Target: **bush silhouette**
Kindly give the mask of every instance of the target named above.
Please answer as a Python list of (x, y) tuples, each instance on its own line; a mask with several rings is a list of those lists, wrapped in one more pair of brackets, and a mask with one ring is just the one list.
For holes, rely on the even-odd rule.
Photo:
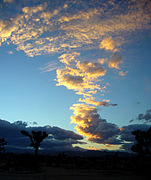
[(131, 148), (131, 149), (133, 152), (137, 152), (138, 154), (142, 156), (147, 155), (145, 154), (151, 155), (151, 128), (148, 129), (150, 130), (145, 131), (137, 130), (132, 132), (133, 135), (135, 135), (136, 143), (137, 144), (134, 144)]

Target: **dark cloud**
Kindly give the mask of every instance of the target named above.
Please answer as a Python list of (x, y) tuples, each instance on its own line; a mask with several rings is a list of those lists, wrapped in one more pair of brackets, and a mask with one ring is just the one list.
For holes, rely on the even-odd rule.
[(16, 121), (13, 123), (12, 124), (17, 126), (24, 127), (28, 126), (28, 123), (26, 122), (20, 121)]
[(150, 109), (146, 110), (147, 111), (143, 114), (144, 113), (137, 114), (139, 115), (135, 118), (137, 119), (133, 119), (129, 121), (131, 123), (135, 121), (137, 121), (145, 123), (151, 123), (151, 109)]
[(120, 135), (121, 142), (123, 143), (121, 147), (121, 149), (128, 150), (130, 150), (132, 145), (135, 143), (135, 137), (132, 133), (132, 131), (139, 130), (143, 130), (145, 131), (149, 129), (150, 127), (150, 125), (144, 124), (134, 124), (132, 125), (124, 126), (121, 128)]
[[(151, 121), (151, 109), (150, 109), (146, 110), (146, 112), (144, 114), (142, 113), (139, 114), (136, 119), (138, 121), (146, 123), (150, 123)], [(134, 120), (133, 119), (133, 121), (134, 121)]]
[(41, 148), (42, 150), (56, 151), (75, 150), (74, 149), (72, 145), (75, 144), (82, 144), (83, 142), (79, 141), (83, 139), (83, 137), (82, 136), (77, 134), (72, 131), (63, 129), (58, 127), (45, 126), (29, 127), (28, 127), (26, 122), (18, 121), (11, 123), (7, 121), (3, 120), (0, 120), (0, 137), (4, 137), (5, 139), (8, 143), (7, 147), (8, 151), (10, 148), (22, 149), (26, 149), (28, 148), (30, 143), (29, 138), (25, 136), (20, 133), (21, 130), (27, 130), (30, 134), (32, 130), (37, 131), (46, 131), (49, 135), (41, 144)]
[[(57, 151), (67, 151), (74, 150), (76, 149), (72, 146), (77, 144), (86, 144), (80, 140), (84, 139), (83, 138), (82, 136), (77, 134), (72, 131), (63, 129), (58, 127), (52, 127), (48, 125), (46, 126), (36, 126), (31, 127), (27, 126), (26, 122), (18, 121), (11, 123), (7, 121), (3, 120), (0, 120), (0, 138), (4, 137), (7, 142), (8, 142), (7, 149), (9, 152), (13, 148), (16, 153), (20, 150), (23, 152), (29, 149), (29, 145), (30, 143), (29, 138), (25, 136), (20, 133), (21, 130), (27, 130), (30, 134), (32, 130), (37, 131), (46, 131), (49, 135), (41, 144), (41, 151), (52, 152)], [(132, 135), (132, 131), (138, 130), (148, 130), (150, 127), (150, 125), (144, 124), (136, 124), (125, 126), (124, 125), (121, 129), (115, 124), (108, 122), (104, 119), (101, 118), (98, 113), (94, 111), (92, 112), (86, 113), (89, 117), (93, 118), (93, 121), (89, 122), (90, 126), (86, 128), (82, 127), (79, 127), (81, 132), (82, 131), (86, 133), (85, 134), (89, 135), (88, 140), (95, 143), (113, 145), (121, 145), (121, 149), (124, 150), (128, 151), (132, 148), (131, 147), (135, 142), (135, 137), (136, 136)], [(147, 111), (150, 112), (150, 110)]]
[(142, 113), (138, 115), (137, 120), (148, 122), (151, 122), (151, 109), (148, 109), (145, 114), (142, 114)]
[(148, 130), (150, 126), (145, 124), (132, 124), (134, 125), (123, 126), (121, 129), (120, 136), (121, 134), (121, 140), (128, 141), (134, 141), (134, 134), (133, 136), (131, 132), (139, 129), (140, 130)]

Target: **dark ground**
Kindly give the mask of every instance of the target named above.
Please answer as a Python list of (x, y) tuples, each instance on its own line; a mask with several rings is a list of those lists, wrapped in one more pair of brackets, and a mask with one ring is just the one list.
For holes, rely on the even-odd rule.
[(150, 157), (143, 158), (135, 156), (129, 156), (121, 157), (116, 153), (113, 155), (109, 155), (93, 157), (89, 156), (90, 157), (72, 156), (68, 156), (64, 154), (61, 154), (53, 156), (49, 156), (39, 155), (38, 160), (34, 158), (34, 156), (30, 154), (22, 154), (18, 155), (14, 154), (9, 154), (4, 154), (0, 156), (0, 180), (49, 180), (63, 180), (61, 179), (70, 180), (81, 180), (79, 179), (86, 180), (121, 180), (119, 179), (126, 180), (143, 180), (148, 179), (146, 175), (150, 175), (151, 159)]

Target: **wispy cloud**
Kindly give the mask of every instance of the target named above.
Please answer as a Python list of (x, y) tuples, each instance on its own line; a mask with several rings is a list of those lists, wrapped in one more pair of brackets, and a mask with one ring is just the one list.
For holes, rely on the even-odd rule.
[(117, 106), (117, 104), (107, 103), (109, 102), (103, 101), (97, 101), (93, 98), (95, 97), (88, 97), (90, 98), (81, 99), (80, 97), (79, 102), (86, 102), (84, 103), (89, 104), (97, 106), (101, 106), (105, 107), (112, 106)]
[(40, 70), (42, 70), (44, 72), (50, 72), (54, 70), (58, 69), (59, 65), (59, 63), (55, 61), (54, 62), (50, 61), (52, 62), (47, 63), (45, 66), (40, 68)]

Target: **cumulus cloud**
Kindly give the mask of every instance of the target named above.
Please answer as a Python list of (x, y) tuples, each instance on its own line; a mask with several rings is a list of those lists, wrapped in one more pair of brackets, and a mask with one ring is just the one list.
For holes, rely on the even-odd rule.
[(83, 137), (82, 136), (77, 134), (72, 131), (63, 129), (58, 127), (44, 126), (34, 126), (36, 127), (30, 126), (26, 126), (29, 124), (28, 123), (20, 121), (15, 121), (17, 122), (11, 123), (9, 122), (4, 120), (0, 120), (0, 137), (4, 137), (8, 143), (7, 149), (13, 148), (26, 150), (27, 149), (29, 145), (29, 141), (28, 137), (23, 136), (20, 132), (21, 130), (25, 130), (31, 132), (32, 130), (37, 131), (45, 131), (47, 132), (49, 136), (42, 142), (41, 147), (44, 150), (57, 150), (55, 151), (64, 150), (72, 150), (74, 149), (72, 145), (75, 144), (81, 144), (85, 142), (79, 141), (83, 139)]
[(104, 119), (101, 118), (98, 112), (97, 108), (96, 108), (93, 106), (91, 106), (83, 104), (74, 104), (71, 108), (73, 111), (74, 115), (72, 116), (71, 117), (71, 123), (73, 123), (77, 124), (75, 128), (79, 134), (80, 134), (87, 137), (85, 138), (89, 141), (105, 144), (111, 144), (109, 143), (118, 144), (119, 142), (117, 136), (120, 131), (118, 127), (114, 124), (108, 122)]
[(136, 124), (124, 126), (120, 128), (115, 124), (111, 123), (106, 120), (101, 118), (96, 107), (83, 104), (76, 104), (70, 109), (72, 109), (74, 114), (71, 118), (71, 123), (73, 123), (77, 124), (75, 128), (79, 134), (85, 136), (87, 140), (93, 142), (101, 144), (110, 145), (119, 145), (120, 149), (122, 149), (130, 151), (131, 146), (135, 143), (135, 138), (133, 134), (132, 136), (132, 131), (138, 130), (138, 129), (147, 131), (150, 127), (150, 125), (142, 124)]

